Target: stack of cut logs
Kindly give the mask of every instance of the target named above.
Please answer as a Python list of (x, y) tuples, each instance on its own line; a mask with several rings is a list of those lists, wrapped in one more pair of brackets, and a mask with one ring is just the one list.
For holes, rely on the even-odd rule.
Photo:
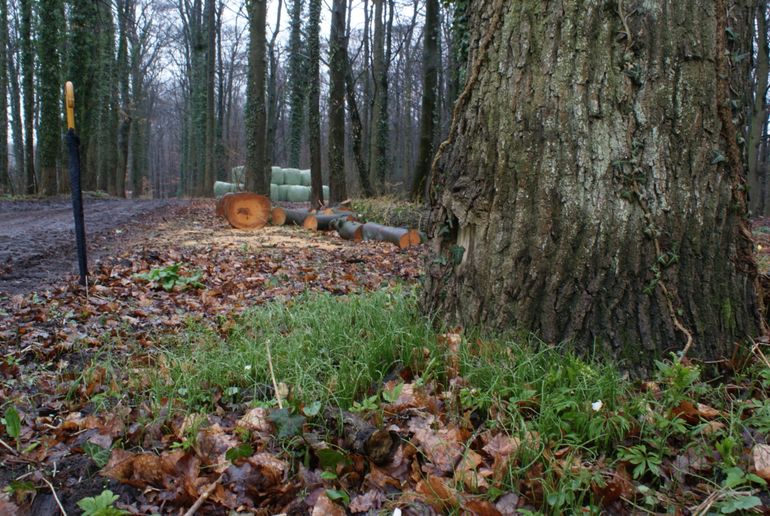
[(294, 225), (313, 231), (321, 231), (336, 230), (342, 239), (357, 241), (367, 240), (389, 242), (403, 249), (422, 243), (424, 239), (419, 230), (386, 226), (368, 222), (361, 222), (345, 203), (337, 207), (320, 210), (290, 209), (273, 206), (268, 197), (248, 192), (226, 193), (217, 201), (216, 214), (225, 218), (236, 229), (260, 229), (269, 223), (275, 226)]

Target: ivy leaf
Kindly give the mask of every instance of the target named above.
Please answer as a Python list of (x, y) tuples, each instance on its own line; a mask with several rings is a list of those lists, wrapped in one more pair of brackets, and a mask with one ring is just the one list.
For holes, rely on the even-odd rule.
[(226, 452), (225, 457), (228, 461), (233, 462), (241, 458), (246, 458), (252, 456), (254, 452), (253, 448), (247, 443), (239, 446), (230, 448)]
[(348, 494), (344, 490), (327, 489), (326, 492), (328, 498), (334, 501), (340, 500), (346, 505), (350, 504), (350, 499)]
[(351, 460), (344, 454), (339, 451), (328, 448), (317, 450), (316, 454), (317, 454), (320, 466), (324, 469), (334, 469), (339, 464), (351, 464)]
[(316, 401), (305, 407), (302, 410), (305, 416), (309, 417), (313, 417), (317, 415), (320, 411), (321, 407), (321, 401)]
[(305, 417), (298, 415), (292, 415), (288, 409), (277, 409), (272, 411), (268, 417), (278, 428), (278, 438), (288, 438), (299, 434), (306, 420)]

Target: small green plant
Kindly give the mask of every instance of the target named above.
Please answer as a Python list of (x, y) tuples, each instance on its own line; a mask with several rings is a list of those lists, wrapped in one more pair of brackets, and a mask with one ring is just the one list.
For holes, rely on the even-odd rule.
[(633, 473), (633, 478), (638, 479), (649, 472), (657, 476), (660, 474), (660, 467), (662, 463), (662, 457), (659, 451), (649, 450), (645, 444), (639, 444), (632, 447), (621, 450), (619, 454), (619, 458), (628, 462), (635, 466)]
[(94, 462), (100, 469), (105, 467), (109, 461), (111, 450), (110, 448), (104, 448), (96, 444), (89, 442), (83, 443), (83, 450)]
[(378, 409), (379, 405), (379, 395), (374, 395), (364, 399), (360, 401), (354, 401), (352, 407), (350, 408), (351, 412), (360, 413), (374, 411)]
[(181, 290), (188, 288), (202, 288), (205, 286), (199, 281), (202, 275), (199, 271), (189, 276), (184, 276), (180, 273), (181, 263), (174, 263), (168, 266), (160, 268), (156, 268), (146, 273), (138, 273), (134, 275), (136, 278), (144, 280), (148, 282), (155, 288), (160, 287), (166, 291), (170, 291), (177, 287)]
[(83, 510), (83, 516), (121, 516), (129, 513), (124, 510), (113, 507), (114, 502), (118, 500), (119, 496), (114, 494), (109, 490), (105, 490), (97, 496), (84, 498), (76, 504)]

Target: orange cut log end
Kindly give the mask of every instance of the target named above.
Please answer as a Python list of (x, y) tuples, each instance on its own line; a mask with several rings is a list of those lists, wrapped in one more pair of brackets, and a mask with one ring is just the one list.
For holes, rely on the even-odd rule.
[(224, 204), (224, 214), (231, 226), (238, 229), (259, 229), (263, 227), (267, 224), (271, 214), (271, 204), (269, 199), (264, 196), (248, 192), (239, 192), (232, 194)]

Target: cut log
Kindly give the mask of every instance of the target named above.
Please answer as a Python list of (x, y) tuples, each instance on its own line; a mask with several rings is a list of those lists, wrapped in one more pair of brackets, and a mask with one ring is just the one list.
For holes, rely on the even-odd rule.
[(225, 202), (223, 208), (225, 216), (230, 224), (237, 229), (258, 229), (264, 227), (270, 218), (271, 208), (270, 200), (264, 196), (249, 192), (240, 192), (229, 195)]
[(285, 223), (288, 225), (297, 225), (313, 231), (317, 230), (318, 226), (318, 222), (316, 216), (304, 210), (299, 210), (285, 209), (284, 211), (286, 216)]
[(401, 249), (405, 249), (411, 245), (412, 239), (409, 229), (385, 226), (373, 223), (367, 223), (363, 225), (363, 236), (364, 240), (386, 241), (395, 244)]
[(271, 224), (275, 226), (283, 226), (286, 222), (286, 214), (284, 209), (280, 207), (273, 207), (271, 211)]
[(335, 229), (332, 225), (332, 223), (340, 219), (352, 221), (356, 219), (349, 213), (342, 214), (316, 214), (318, 225), (318, 230), (328, 230)]
[(228, 197), (233, 194), (228, 192), (218, 199), (216, 203), (216, 216), (221, 217), (225, 217), (225, 206), (227, 202)]
[(411, 229), (410, 231), (409, 229), (410, 246), (419, 245), (422, 243), (422, 237), (419, 231), (414, 229)]
[(363, 240), (363, 224), (348, 220), (343, 218), (333, 220), (332, 223), (333, 226), (337, 231), (340, 237), (344, 239), (359, 242)]
[(344, 448), (365, 456), (375, 464), (381, 466), (390, 462), (400, 445), (400, 437), (395, 432), (375, 427), (361, 417), (348, 412), (330, 409), (326, 413), (330, 428), (339, 427), (339, 424), (331, 424), (341, 422), (343, 430)]

